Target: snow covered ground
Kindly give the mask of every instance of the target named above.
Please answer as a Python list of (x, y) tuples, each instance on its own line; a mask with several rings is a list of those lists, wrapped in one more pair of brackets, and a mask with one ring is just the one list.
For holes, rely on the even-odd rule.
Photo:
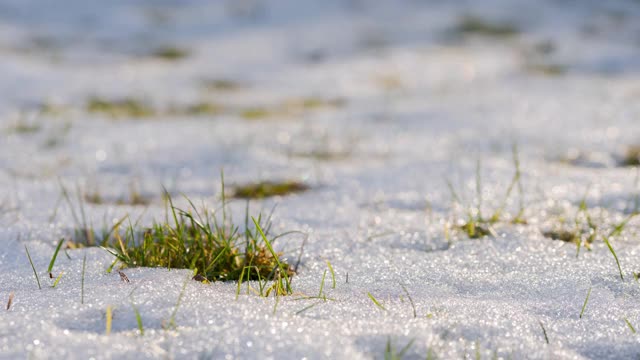
[[(629, 215), (638, 190), (635, 168), (619, 166), (629, 146), (640, 145), (640, 4), (636, 1), (493, 1), (384, 0), (68, 1), (2, 0), (0, 9), (0, 302), (14, 296), (9, 310), (0, 310), (0, 359), (49, 358), (382, 359), (388, 343), (398, 352), (410, 342), (405, 358), (637, 359), (640, 352), (640, 302), (640, 257), (640, 220), (633, 218), (620, 234), (611, 238), (625, 279), (621, 280), (616, 261), (600, 236), (576, 258), (576, 245), (544, 237), (564, 219), (570, 229), (584, 197), (600, 234), (605, 234)], [(125, 268), (130, 284), (106, 270), (114, 258), (102, 249), (71, 250), (58, 256), (54, 273), (65, 272), (55, 289), (46, 269), (57, 241), (78, 226), (61, 194), (61, 183), (72, 192), (100, 193), (103, 204), (84, 204), (87, 219), (98, 229), (128, 214), (146, 224), (163, 216), (162, 188), (218, 207), (221, 168), (229, 185), (261, 180), (298, 180), (312, 186), (308, 192), (251, 202), (252, 213), (269, 210), (277, 203), (274, 219), (276, 233), (299, 229), (309, 234), (298, 275), (293, 280), (295, 295), (276, 299), (236, 293), (236, 283), (203, 284), (189, 280), (175, 318), (176, 329), (165, 330), (189, 270)], [(510, 148), (518, 144), (526, 224), (509, 223), (519, 210), (517, 190), (509, 198), (505, 220), (494, 225), (495, 236), (472, 240), (456, 228), (476, 203), (476, 164), (481, 162), (482, 214), (489, 215), (499, 207), (515, 171)], [(156, 113), (146, 118), (115, 119), (86, 109), (91, 99), (138, 99)], [(336, 272), (335, 289), (328, 276), (323, 292), (335, 301), (297, 300), (301, 294), (316, 295), (329, 260)], [(294, 234), (275, 243), (291, 263), (298, 257), (302, 238)], [(133, 189), (151, 200), (149, 206), (118, 205), (118, 199), (130, 197)], [(25, 252), (27, 245), (43, 286), (39, 290)], [(178, 111), (198, 104), (220, 107), (220, 111)], [(139, 335), (132, 301), (139, 310), (146, 333)], [(87, 258), (83, 305), (80, 298), (83, 256)], [(106, 334), (106, 308), (113, 308), (112, 333)], [(243, 217), (244, 201), (231, 203), (236, 219)], [(451, 182), (463, 204), (455, 204), (446, 180)]]

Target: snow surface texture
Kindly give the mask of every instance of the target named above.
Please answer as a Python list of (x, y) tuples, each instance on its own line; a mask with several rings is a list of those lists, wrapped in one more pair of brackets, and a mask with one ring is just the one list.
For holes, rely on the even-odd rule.
[[(398, 351), (411, 341), (406, 358), (638, 359), (640, 338), (625, 321), (640, 330), (640, 285), (632, 275), (640, 271), (638, 223), (635, 219), (613, 240), (625, 277), (622, 282), (612, 255), (600, 239), (576, 258), (574, 245), (542, 236), (563, 218), (571, 225), (584, 194), (595, 219), (604, 229), (624, 218), (637, 191), (634, 169), (617, 166), (626, 146), (640, 143), (640, 4), (636, 1), (439, 1), (393, 0), (67, 1), (4, 0), (0, 4), (0, 301), (14, 294), (10, 309), (0, 311), (0, 359), (210, 358), (345, 359), (384, 358), (387, 341)], [(127, 214), (146, 223), (163, 215), (162, 187), (216, 207), (222, 168), (230, 185), (259, 180), (296, 179), (313, 186), (307, 193), (251, 202), (254, 212), (277, 205), (274, 220), (277, 231), (302, 230), (310, 234), (293, 291), (316, 296), (328, 260), (336, 271), (336, 289), (326, 280), (325, 293), (336, 301), (280, 299), (274, 313), (275, 299), (244, 294), (235, 300), (236, 284), (188, 282), (173, 330), (164, 330), (189, 270), (125, 268), (130, 284), (105, 271), (114, 259), (102, 249), (72, 250), (59, 254), (54, 273), (65, 272), (56, 289), (45, 272), (56, 242), (77, 225), (61, 197), (60, 184), (98, 192), (109, 201), (100, 205), (85, 204), (86, 216), (97, 228)], [(518, 143), (528, 225), (496, 224), (497, 236), (471, 241), (458, 231), (447, 242), (444, 225), (464, 219), (465, 209), (475, 203), (475, 166), (480, 159), (485, 215), (497, 207), (513, 175), (511, 143)], [(160, 110), (209, 100), (231, 110), (217, 115), (169, 115), (117, 120), (84, 110), (90, 97), (142, 99)], [(236, 109), (275, 105), (307, 98), (341, 99), (345, 105), (277, 114), (267, 119), (244, 119)], [(132, 183), (153, 201), (148, 207), (117, 205), (113, 200), (128, 196)], [(515, 27), (501, 31), (460, 30), (466, 18)], [(302, 238), (292, 236), (275, 243), (293, 263), (298, 254)], [(187, 57), (173, 61), (149, 56), (156, 49), (169, 46), (187, 50)], [(240, 88), (204, 90), (203, 81), (232, 80)], [(43, 286), (39, 291), (23, 246), (28, 245)], [(467, 206), (455, 206), (445, 181), (448, 177)], [(80, 303), (82, 258), (87, 255), (84, 304)], [(132, 300), (140, 311), (146, 334), (138, 334)], [(113, 307), (112, 334), (105, 334), (106, 307)], [(509, 218), (517, 212), (516, 192), (507, 206)], [(232, 209), (240, 219), (245, 204), (236, 201)], [(583, 315), (579, 318), (588, 289), (592, 291)], [(60, 112), (40, 110), (44, 104), (59, 108)], [(415, 304), (415, 316), (403, 284)], [(368, 292), (386, 309), (375, 306)]]

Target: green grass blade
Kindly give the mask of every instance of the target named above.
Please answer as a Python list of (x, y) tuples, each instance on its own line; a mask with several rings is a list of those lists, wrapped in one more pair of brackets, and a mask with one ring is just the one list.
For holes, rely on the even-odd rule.
[(25, 248), (27, 256), (32, 268), (34, 274), (37, 281), (38, 287), (40, 290), (41, 288), (41, 287), (38, 275), (34, 265), (31, 257), (28, 250), (27, 246), (25, 244)]
[(544, 337), (547, 344), (551, 343), (549, 342), (549, 338), (548, 338), (546, 330), (542, 322), (540, 321), (539, 320), (539, 324), (543, 332)]
[(321, 302), (316, 302), (296, 312), (295, 315), (298, 315), (312, 308), (320, 303)]
[(265, 244), (272, 255), (278, 266), (280, 270), (281, 274), (284, 278), (286, 283), (286, 290), (285, 288), (287, 294), (291, 294), (292, 292), (288, 275), (286, 270), (280, 261), (277, 254), (274, 250), (271, 244), (267, 238), (263, 230), (257, 220), (253, 216), (252, 219)]
[(142, 320), (141, 315), (138, 308), (136, 307), (134, 303), (133, 297), (131, 294), (131, 305), (135, 315), (138, 328), (139, 331), (141, 336), (144, 336), (144, 329)]
[(603, 239), (609, 250), (612, 254), (616, 262), (619, 271), (620, 279), (624, 281), (623, 273), (621, 267), (620, 263), (615, 251), (612, 246), (608, 238), (609, 237), (604, 237)]
[(113, 311), (113, 309), (111, 305), (108, 305), (106, 309), (106, 324), (105, 331), (106, 335), (110, 335), (112, 327)]
[(58, 254), (64, 241), (64, 239), (60, 239), (55, 250), (51, 260), (49, 264), (47, 272), (51, 275), (53, 268), (54, 265)]
[(417, 313), (416, 308), (411, 296), (406, 288), (403, 284), (400, 284), (408, 299), (411, 305), (413, 310), (413, 315), (415, 319), (417, 317)]
[(243, 268), (239, 277), (237, 287), (235, 300), (237, 301), (239, 297), (240, 292), (244, 274), (246, 269), (248, 268), (247, 266), (243, 267)]
[(322, 297), (323, 293), (323, 292), (327, 270), (325, 270), (323, 274), (320, 286), (318, 297)]
[(389, 311), (380, 303), (379, 303), (377, 299), (369, 292), (367, 294), (368, 296), (376, 306), (385, 311)]
[(590, 287), (581, 310), (579, 317), (581, 319), (586, 308), (591, 292), (592, 288)]
[(58, 284), (60, 280), (64, 273), (65, 272), (61, 272), (57, 277), (54, 282), (52, 286), (52, 288), (55, 288)]
[(393, 360), (394, 358), (393, 350), (393, 346), (391, 343), (391, 339), (392, 338), (388, 337), (387, 342), (385, 348), (384, 359), (387, 360)]
[(335, 273), (333, 268), (330, 262), (328, 260), (327, 263), (331, 275), (332, 281), (332, 289), (334, 289), (336, 288), (336, 284)]
[(624, 318), (624, 320), (630, 330), (633, 334), (636, 334), (636, 330), (627, 318)]
[(415, 339), (412, 339), (401, 350), (398, 354), (398, 358), (403, 358), (406, 353), (411, 347), (415, 341)]

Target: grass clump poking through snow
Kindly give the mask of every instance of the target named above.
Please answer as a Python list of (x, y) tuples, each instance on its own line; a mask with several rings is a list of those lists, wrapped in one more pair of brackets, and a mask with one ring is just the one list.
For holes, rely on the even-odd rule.
[(553, 229), (542, 231), (543, 235), (548, 238), (576, 244), (576, 257), (578, 257), (582, 246), (590, 250), (592, 244), (595, 240), (597, 236), (598, 226), (591, 217), (586, 201), (587, 192), (581, 200), (578, 211), (574, 219), (574, 224), (572, 228), (570, 228), (560, 225), (555, 226)]
[(581, 202), (575, 221), (575, 228), (571, 230), (562, 229), (558, 230), (544, 231), (542, 235), (557, 240), (562, 240), (568, 242), (575, 242), (577, 247), (576, 256), (579, 256), (580, 249), (584, 246), (587, 250), (591, 250), (591, 245), (599, 236), (607, 247), (615, 260), (621, 281), (624, 277), (621, 264), (611, 241), (613, 239), (622, 233), (632, 219), (640, 214), (638, 206), (638, 198), (634, 199), (635, 206), (631, 214), (627, 216), (619, 222), (611, 225), (609, 231), (603, 233), (603, 226), (596, 224), (590, 215), (586, 202), (586, 193)]
[(175, 61), (183, 59), (188, 57), (189, 53), (187, 50), (173, 46), (164, 46), (154, 50), (151, 54), (152, 56), (163, 60), (171, 61)]
[(275, 196), (282, 196), (309, 190), (309, 186), (303, 183), (295, 181), (284, 181), (280, 182), (265, 181), (261, 182), (253, 183), (236, 186), (230, 195), (235, 198), (252, 199), (258, 199)]
[(497, 37), (501, 38), (506, 37), (511, 37), (517, 35), (519, 32), (518, 28), (513, 24), (505, 22), (499, 22), (487, 20), (475, 15), (466, 15), (461, 18), (455, 29), (455, 31), (464, 35), (476, 35), (488, 37)]
[[(516, 224), (527, 224), (526, 220), (523, 215), (525, 211), (523, 197), (523, 189), (521, 181), (521, 173), (517, 147), (514, 145), (512, 151), (515, 171), (511, 181), (498, 208), (490, 216), (485, 218), (482, 213), (483, 201), (480, 161), (478, 159), (476, 170), (476, 189), (477, 203), (475, 208), (469, 206), (467, 209), (466, 222), (457, 227), (470, 238), (475, 239), (491, 235), (495, 237), (495, 233), (492, 227), (493, 224), (503, 221), (506, 207), (509, 199), (516, 188), (519, 196), (519, 205), (517, 214), (511, 218), (510, 222)], [(447, 179), (447, 184), (451, 193), (454, 203), (461, 204), (462, 202), (451, 182)]]
[(628, 146), (622, 156), (619, 160), (619, 166), (640, 166), (640, 145), (636, 145), (632, 146)]
[(128, 118), (141, 118), (154, 116), (156, 113), (150, 106), (134, 98), (125, 98), (117, 100), (110, 100), (97, 97), (90, 98), (86, 105), (86, 110), (89, 112), (103, 114), (115, 119)]
[[(238, 226), (232, 225), (226, 215), (223, 198), (223, 213), (221, 219), (216, 213), (212, 213), (206, 208), (199, 212), (190, 201), (191, 207), (187, 212), (174, 206), (171, 198), (167, 195), (168, 208), (166, 221), (155, 224), (141, 233), (130, 226), (124, 235), (114, 232), (114, 238), (105, 249), (114, 255), (119, 262), (128, 267), (142, 266), (192, 269), (208, 280), (239, 280), (243, 275), (245, 280), (273, 280), (283, 276), (287, 277), (293, 274), (292, 267), (278, 258), (282, 255), (274, 251), (271, 243), (275, 238), (269, 239), (267, 234), (270, 224), (260, 225), (262, 218), (258, 216), (253, 230), (248, 228), (242, 233)], [(245, 272), (245, 267), (252, 270)], [(244, 248), (239, 247), (244, 242)]]

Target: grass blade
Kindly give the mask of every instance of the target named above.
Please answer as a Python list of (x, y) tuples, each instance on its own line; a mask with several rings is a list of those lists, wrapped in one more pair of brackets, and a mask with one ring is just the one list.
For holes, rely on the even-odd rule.
[(615, 251), (612, 246), (608, 238), (609, 237), (605, 237), (603, 238), (605, 243), (612, 254), (616, 262), (619, 272), (621, 279), (622, 280), (624, 281), (623, 273), (621, 267), (620, 263)]
[(41, 287), (38, 275), (34, 265), (31, 257), (28, 250), (27, 246), (25, 244), (25, 248), (28, 259), (30, 263), (36, 279), (37, 280), (38, 288), (41, 289)]
[(411, 347), (415, 341), (415, 339), (411, 339), (401, 350), (398, 354), (398, 358), (402, 359), (406, 353)]
[(47, 272), (48, 272), (50, 277), (52, 277), (52, 270), (56, 260), (58, 254), (64, 241), (64, 239), (60, 239), (60, 240), (57, 245), (51, 260), (49, 264)]
[(133, 294), (131, 294), (130, 298), (132, 307), (135, 315), (138, 328), (139, 331), (141, 336), (144, 336), (144, 329), (142, 321), (141, 315), (137, 307), (135, 306), (133, 298)]
[(328, 260), (327, 263), (332, 279), (332, 289), (334, 289), (336, 288), (336, 284), (335, 273), (333, 268), (330, 262)]
[(9, 295), (8, 301), (6, 307), (7, 312), (9, 310), (10, 310), (14, 297), (14, 293), (12, 291)]
[(52, 288), (55, 288), (58, 284), (61, 278), (64, 273), (65, 272), (61, 272), (57, 277), (54, 282), (52, 286)]
[(635, 334), (636, 334), (636, 330), (627, 318), (624, 318), (624, 320), (632, 333)]
[(288, 275), (286, 270), (280, 261), (278, 255), (274, 250), (271, 244), (267, 238), (263, 230), (257, 220), (253, 216), (252, 218), (254, 223), (264, 242), (277, 264), (281, 274), (284, 278), (286, 283), (286, 293), (291, 294), (292, 292)]
[(323, 295), (324, 286), (325, 282), (325, 279), (327, 271), (326, 269), (323, 274), (320, 286), (318, 297), (322, 297)]
[(579, 317), (581, 319), (586, 308), (588, 301), (589, 298), (591, 293), (592, 288), (590, 287), (581, 310)]
[(413, 310), (413, 315), (415, 319), (417, 317), (417, 313), (416, 308), (411, 296), (406, 288), (403, 284), (400, 284), (408, 299), (411, 305)]
[(296, 312), (295, 315), (298, 315), (304, 312), (305, 311), (310, 309), (319, 304), (321, 302), (316, 302)]
[(110, 335), (112, 327), (113, 311), (113, 309), (111, 305), (108, 305), (106, 311), (106, 330), (105, 328), (106, 335)]
[(551, 343), (549, 342), (549, 338), (548, 338), (546, 330), (542, 322), (540, 321), (539, 320), (539, 324), (542, 329), (545, 340), (547, 344)]
[(369, 292), (367, 294), (370, 299), (371, 299), (373, 303), (381, 309), (385, 311), (389, 311), (380, 303), (379, 303), (377, 299)]

